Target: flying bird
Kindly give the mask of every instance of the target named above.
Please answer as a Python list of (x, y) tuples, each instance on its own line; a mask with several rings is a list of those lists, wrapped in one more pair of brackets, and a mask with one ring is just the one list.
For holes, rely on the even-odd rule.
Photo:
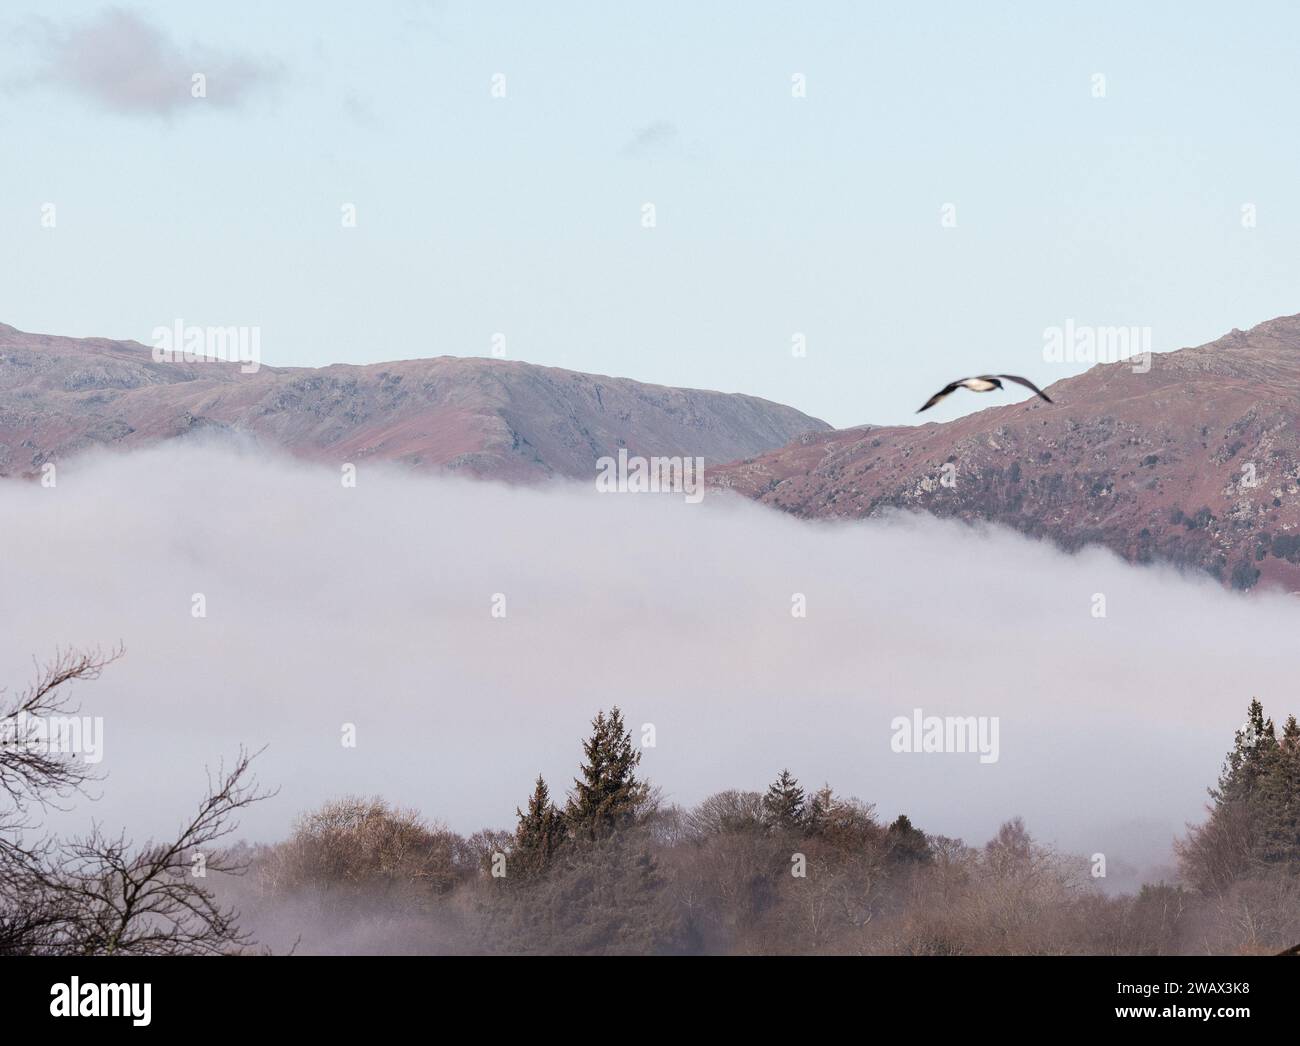
[(1053, 402), (1042, 390), (1025, 378), (1013, 375), (1003, 374), (965, 378), (951, 383), (931, 397), (916, 413), (922, 412), (932, 407), (959, 388), (964, 388), (976, 392), (989, 392), (995, 389), (1002, 389), (1002, 379), (1017, 383), (1030, 389), (1049, 404)]

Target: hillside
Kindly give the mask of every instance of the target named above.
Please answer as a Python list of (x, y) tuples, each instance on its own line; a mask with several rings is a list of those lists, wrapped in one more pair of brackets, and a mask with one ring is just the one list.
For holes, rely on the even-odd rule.
[[(918, 510), (968, 520), (993, 520), (1071, 548), (1099, 542), (1134, 562), (1163, 561), (1203, 570), (1240, 589), (1267, 583), (1300, 592), (1300, 316), (1287, 316), (1231, 333), (1209, 344), (1153, 356), (1149, 373), (1136, 373), (1132, 363), (1103, 364), (1049, 386), (1052, 405), (1036, 399), (987, 409), (948, 423), (864, 428), (813, 434), (772, 452), (714, 470), (709, 481), (806, 518), (859, 518), (890, 509)], [(951, 486), (942, 483), (948, 463)]]
[(700, 455), (708, 466), (780, 447), (803, 432), (828, 430), (827, 424), (788, 407), (751, 396), (666, 387), (512, 361), (450, 357), (356, 366), (335, 365), (317, 369), (263, 367), (245, 375), (235, 363), (154, 362), (150, 348), (138, 343), (27, 334), (0, 324), (0, 475), (30, 475), (46, 461), (59, 460), (91, 446), (138, 447), (205, 429), (241, 433), (307, 458), (334, 462), (376, 459), (516, 481), (558, 476), (585, 479), (594, 476), (596, 459), (626, 446), (633, 454)]

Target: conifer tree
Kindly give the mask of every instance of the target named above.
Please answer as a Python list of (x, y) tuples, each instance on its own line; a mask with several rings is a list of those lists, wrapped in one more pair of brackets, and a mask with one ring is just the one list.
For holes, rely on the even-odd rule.
[(1248, 711), (1248, 718), (1242, 729), (1235, 732), (1233, 750), (1227, 755), (1217, 788), (1210, 791), (1217, 804), (1248, 801), (1253, 795), (1256, 783), (1277, 746), (1277, 742), (1273, 720), (1264, 716), (1262, 705), (1258, 699), (1252, 699)]
[(1284, 753), (1271, 718), (1266, 718), (1259, 699), (1251, 699), (1246, 723), (1234, 735), (1233, 747), (1226, 757), (1217, 787), (1208, 790), (1213, 801), (1206, 824), (1193, 828), (1177, 848), (1185, 877), (1205, 893), (1225, 891), (1236, 880), (1261, 864), (1289, 863), (1295, 848), (1287, 840), (1294, 837), (1296, 781), (1292, 777), (1296, 767), (1288, 752), (1296, 745), (1296, 731), (1289, 719), (1283, 741), (1288, 751)]
[(924, 833), (915, 827), (906, 815), (901, 815), (888, 827), (886, 835), (890, 859), (903, 863), (929, 863), (933, 857), (929, 843)]
[(805, 795), (797, 780), (787, 769), (783, 769), (775, 780), (769, 787), (763, 799), (764, 818), (770, 827), (791, 830), (799, 829), (804, 822)]
[(821, 833), (827, 829), (836, 806), (836, 800), (831, 786), (827, 783), (813, 794), (806, 804), (803, 821), (803, 826), (806, 832), (813, 835)]
[(1254, 803), (1259, 835), (1259, 859), (1270, 864), (1283, 866), (1287, 871), (1300, 870), (1300, 727), (1294, 715), (1288, 718), (1277, 746), (1269, 755), (1257, 783)]
[(576, 779), (568, 801), (565, 816), (575, 835), (595, 839), (634, 824), (649, 795), (649, 787), (634, 774), (641, 761), (641, 752), (633, 746), (630, 732), (625, 729), (621, 711), (616, 705), (607, 716), (602, 710), (592, 722), (592, 734), (583, 744), (585, 761), (580, 768), (581, 777)]
[(563, 815), (550, 800), (549, 789), (540, 773), (536, 780), (534, 791), (529, 799), (527, 812), (517, 809), (519, 823), (516, 830), (512, 866), (525, 876), (539, 872), (547, 866), (564, 839), (565, 831)]

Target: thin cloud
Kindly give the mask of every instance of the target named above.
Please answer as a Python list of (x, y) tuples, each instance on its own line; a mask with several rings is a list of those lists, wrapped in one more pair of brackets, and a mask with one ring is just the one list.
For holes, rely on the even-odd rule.
[(369, 99), (353, 91), (349, 91), (343, 96), (342, 107), (344, 112), (356, 125), (369, 130), (375, 130), (380, 129), (381, 123)]
[(677, 142), (679, 135), (678, 127), (670, 122), (661, 120), (650, 123), (640, 128), (624, 146), (621, 151), (625, 156), (644, 156), (659, 153), (671, 147)]
[(39, 41), (44, 63), (26, 83), (63, 88), (108, 110), (127, 116), (170, 116), (200, 103), (191, 93), (195, 74), (202, 74), (206, 81), (203, 103), (221, 107), (236, 107), (277, 80), (281, 72), (276, 64), (241, 53), (215, 51), (198, 44), (182, 45), (144, 17), (126, 8), (108, 8), (86, 21), (60, 26), (43, 22)]

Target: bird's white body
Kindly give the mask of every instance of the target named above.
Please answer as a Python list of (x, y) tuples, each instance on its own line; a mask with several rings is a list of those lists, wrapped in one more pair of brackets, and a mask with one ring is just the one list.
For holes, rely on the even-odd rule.
[(985, 393), (990, 391), (1003, 389), (1002, 379), (1005, 379), (1031, 389), (1038, 397), (1051, 404), (1051, 399), (1029, 380), (1019, 376), (1007, 374), (987, 375), (963, 378), (951, 383), (936, 393), (919, 409), (918, 413), (926, 411), (958, 389), (964, 388), (970, 391)]

